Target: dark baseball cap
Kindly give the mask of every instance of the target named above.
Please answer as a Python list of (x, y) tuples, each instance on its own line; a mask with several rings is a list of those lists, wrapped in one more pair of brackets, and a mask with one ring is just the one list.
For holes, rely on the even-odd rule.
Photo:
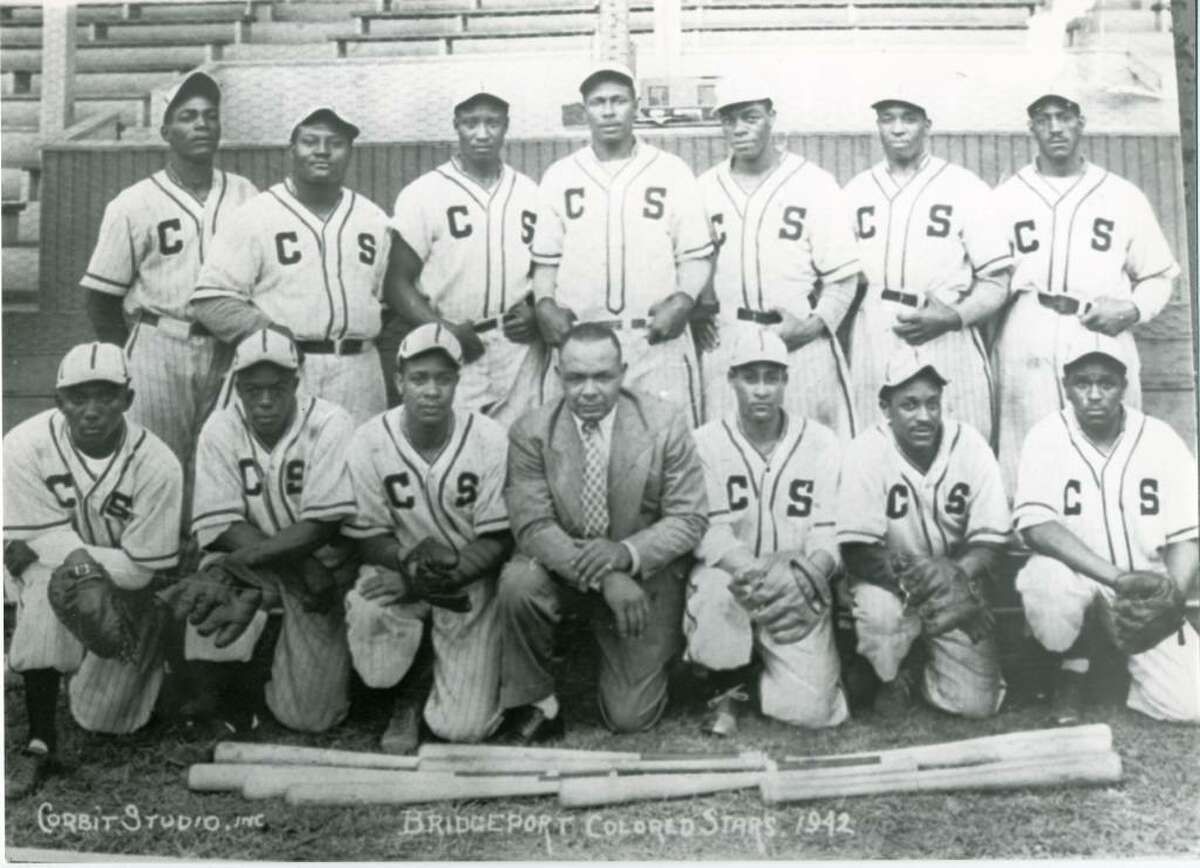
[(1065, 95), (1060, 92), (1049, 92), (1043, 94), (1038, 97), (1027, 106), (1027, 114), (1032, 118), (1045, 103), (1057, 101), (1061, 103), (1077, 114), (1081, 114), (1081, 108), (1079, 103), (1070, 97)]
[(172, 110), (179, 104), (191, 97), (199, 95), (207, 97), (218, 106), (221, 100), (221, 91), (218, 82), (206, 73), (197, 71), (188, 75), (177, 85), (163, 94), (163, 109), (161, 117), (163, 124)]
[(361, 131), (358, 126), (346, 118), (330, 105), (319, 105), (306, 110), (299, 115), (292, 126), (291, 135), (294, 139), (297, 130), (300, 126), (321, 121), (327, 121), (342, 129), (352, 140), (357, 138)]

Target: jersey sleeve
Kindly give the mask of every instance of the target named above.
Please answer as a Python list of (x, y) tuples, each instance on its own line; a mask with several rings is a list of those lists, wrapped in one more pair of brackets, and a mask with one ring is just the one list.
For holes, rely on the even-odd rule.
[(256, 229), (264, 218), (252, 200), (232, 214), (229, 224), (213, 238), (212, 247), (200, 271), (191, 300), (196, 301), (211, 298), (230, 297), (249, 299), (260, 275), (261, 255)]
[(839, 544), (850, 543), (882, 544), (886, 542), (887, 524), (884, 487), (880, 478), (880, 472), (871, 458), (869, 445), (880, 445), (871, 431), (852, 442), (842, 461), (840, 485), (836, 501), (836, 539)]
[(1165, 423), (1160, 424), (1162, 448), (1156, 452), (1164, 489), (1162, 498), (1164, 543), (1168, 544), (1197, 539), (1200, 535), (1198, 528), (1198, 490), (1195, 458), (1178, 434)]
[(675, 259), (677, 263), (693, 259), (700, 259), (710, 256), (714, 249), (712, 231), (698, 182), (686, 165), (679, 161), (676, 168), (676, 174), (671, 231)]
[(423, 192), (422, 176), (403, 188), (397, 196), (389, 223), (390, 228), (395, 230), (421, 260), (426, 262), (432, 249), (433, 238), (430, 224), (426, 217), (425, 208), (429, 194), (428, 190)]
[(562, 187), (558, 180), (559, 173), (553, 165), (547, 172), (539, 187), (537, 199), (537, 214), (531, 252), (531, 256), (535, 264), (551, 266), (559, 266), (562, 257), (565, 234), (565, 223), (562, 211)]
[(480, 438), (485, 464), (480, 480), (478, 496), (473, 513), (473, 525), (476, 535), (508, 530), (510, 525), (504, 493), (506, 471), (507, 436), (501, 431), (494, 437)]
[[(15, 429), (3, 440), (3, 458), (4, 480), (3, 485), (4, 523), (3, 532), (6, 540), (33, 539), (49, 531), (70, 526), (74, 511), (59, 504), (48, 484), (42, 478), (36, 443), (30, 435), (34, 433), (30, 428), (32, 421)], [(45, 436), (50, 437), (48, 429)]]
[(233, 524), (248, 520), (241, 479), (236, 466), (237, 458), (232, 449), (232, 442), (224, 422), (224, 413), (218, 412), (211, 416), (203, 426), (197, 442), (195, 464), (195, 475), (191, 530), (201, 548), (206, 548)]
[(137, 483), (132, 494), (134, 506), (132, 520), (126, 525), (121, 534), (120, 547), (135, 564), (148, 569), (157, 570), (170, 568), (178, 562), (183, 498), (183, 473), (181, 465), (170, 449), (159, 441), (152, 441), (143, 447), (151, 451), (141, 461)]
[(353, 518), (342, 526), (342, 534), (355, 538), (366, 538), (392, 532), (391, 516), (386, 499), (384, 485), (374, 461), (375, 450), (373, 441), (382, 422), (378, 416), (355, 431), (350, 445), (348, 466), (356, 501), (356, 508)]
[(1130, 218), (1134, 228), (1126, 256), (1125, 270), (1131, 282), (1134, 303), (1138, 308), (1141, 321), (1146, 322), (1156, 316), (1169, 301), (1173, 282), (1180, 272), (1152, 206), (1141, 191), (1134, 189)]
[(324, 421), (312, 444), (301, 497), (300, 518), (318, 521), (334, 521), (354, 516), (357, 506), (354, 490), (346, 460), (350, 453), (354, 432), (353, 422), (348, 413), (339, 407)]
[(981, 435), (969, 430), (970, 437), (967, 444), (970, 466), (976, 468), (976, 474), (971, 486), (972, 494), (969, 500), (965, 539), (968, 544), (983, 543), (1002, 545), (1006, 543), (1012, 526), (1012, 520), (1001, 472), (998, 462)]
[(996, 274), (1012, 266), (1012, 255), (1001, 212), (999, 195), (976, 177), (969, 175), (964, 178), (964, 191), (959, 200), (963, 215), (962, 219), (961, 238), (975, 277)]
[(138, 240), (132, 226), (126, 196), (120, 195), (109, 203), (104, 212), (96, 244), (80, 284), (88, 289), (120, 297), (126, 295), (132, 286), (137, 274), (141, 253), (138, 249)]
[(1013, 521), (1016, 529), (1021, 530), (1059, 520), (1061, 516), (1060, 509), (1062, 479), (1059, 469), (1065, 449), (1052, 442), (1054, 429), (1039, 423), (1026, 436), (1020, 455), (1013, 511)]
[(860, 266), (857, 243), (852, 226), (848, 199), (832, 177), (823, 177), (821, 197), (823, 206), (809, 227), (814, 272), (818, 275), (824, 286), (815, 311), (831, 335), (835, 334), (852, 303), (857, 287), (840, 283), (859, 272)]

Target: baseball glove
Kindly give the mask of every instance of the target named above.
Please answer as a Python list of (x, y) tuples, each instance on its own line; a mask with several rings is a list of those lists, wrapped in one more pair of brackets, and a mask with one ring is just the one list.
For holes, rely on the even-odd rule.
[(165, 603), (176, 620), (187, 619), (201, 636), (213, 636), (213, 644), (221, 649), (235, 641), (247, 628), (261, 605), (263, 594), (260, 580), (251, 569), (238, 561), (223, 558), (212, 562), (199, 571), (182, 579), (159, 594), (159, 598)]
[(977, 582), (954, 560), (944, 557), (913, 559), (899, 566), (897, 577), (905, 596), (905, 611), (919, 614), (926, 634), (932, 636), (942, 635), (957, 628), (962, 629), (973, 643), (987, 636), (993, 628), (992, 615)]
[(1100, 606), (1101, 623), (1117, 648), (1126, 654), (1139, 654), (1154, 647), (1181, 627), (1184, 619), (1184, 597), (1175, 581), (1167, 575), (1145, 571), (1135, 571), (1123, 574), (1117, 578), (1115, 599)]
[(49, 602), (56, 615), (72, 635), (79, 640), (88, 651), (102, 658), (132, 662), (139, 659), (157, 639), (160, 623), (151, 596), (145, 592), (120, 589), (111, 579), (106, 569), (83, 548), (71, 552), (60, 566), (53, 570), (47, 589)]
[(739, 573), (731, 587), (736, 600), (750, 613), (752, 620), (769, 634), (777, 644), (789, 644), (801, 641), (811, 633), (830, 609), (831, 595), (828, 578), (806, 558), (800, 555), (778, 559), (768, 567), (756, 566)]
[(424, 600), (435, 606), (462, 613), (471, 610), (470, 598), (459, 589), (454, 574), (458, 561), (458, 556), (453, 550), (431, 538), (427, 537), (411, 549), (401, 561), (399, 570), (407, 589), (406, 600)]

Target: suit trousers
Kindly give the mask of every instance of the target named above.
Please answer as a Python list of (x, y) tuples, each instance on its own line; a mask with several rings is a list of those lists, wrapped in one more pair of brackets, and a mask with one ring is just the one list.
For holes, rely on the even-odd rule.
[(653, 727), (664, 713), (668, 698), (666, 665), (682, 645), (683, 571), (671, 567), (641, 582), (649, 598), (649, 616), (642, 636), (620, 638), (610, 610), (599, 592), (579, 592), (528, 557), (517, 554), (501, 573), (498, 600), (503, 639), (501, 662), (501, 705), (509, 709), (538, 701), (555, 693), (554, 679), (549, 670), (554, 648), (555, 631), (567, 607), (583, 607), (601, 655), (597, 697), (604, 723), (614, 732), (639, 732)]

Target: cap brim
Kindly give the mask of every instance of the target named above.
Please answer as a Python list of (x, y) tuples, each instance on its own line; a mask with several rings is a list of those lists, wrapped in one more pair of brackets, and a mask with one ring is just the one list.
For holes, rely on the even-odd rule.
[(477, 91), (458, 100), (453, 106), (456, 111), (467, 105), (480, 100), (488, 100), (502, 105), (505, 109), (509, 108), (510, 104), (507, 100), (489, 91)]
[(594, 88), (598, 81), (605, 79), (617, 80), (626, 84), (636, 92), (636, 84), (633, 78), (623, 70), (608, 68), (593, 70), (581, 82), (579, 88), (580, 93), (584, 96)]
[(895, 105), (909, 107), (927, 114), (926, 108), (922, 105), (907, 99), (893, 97), (889, 97), (875, 102), (870, 105), (873, 110), (878, 111), (888, 106)]
[(293, 135), (299, 127), (321, 120), (327, 120), (342, 128), (352, 139), (357, 138), (361, 133), (360, 128), (344, 118), (330, 107), (321, 107), (311, 111), (296, 121), (292, 129)]
[(757, 97), (738, 98), (730, 101), (723, 102), (714, 107), (717, 114), (721, 114), (729, 110), (742, 106), (750, 105), (758, 103), (774, 103), (773, 98), (769, 96), (761, 96)]
[(1048, 93), (1040, 96), (1027, 105), (1027, 114), (1031, 116), (1035, 113), (1040, 106), (1047, 102), (1056, 101), (1062, 103), (1075, 112), (1080, 114), (1081, 110), (1079, 103), (1068, 97), (1055, 93)]
[(184, 100), (197, 95), (206, 96), (219, 105), (221, 100), (221, 88), (214, 78), (203, 72), (197, 71), (187, 76), (170, 97), (163, 110), (163, 121), (170, 114), (171, 110)]
[(892, 392), (905, 386), (914, 380), (924, 375), (931, 375), (938, 382), (939, 386), (944, 388), (950, 382), (933, 365), (929, 364), (923, 366), (896, 384), (881, 386), (879, 390), (879, 399), (886, 399)]
[(1122, 373), (1127, 372), (1128, 366), (1122, 359), (1103, 350), (1096, 349), (1078, 355), (1072, 359), (1064, 362), (1063, 367), (1064, 374), (1069, 369), (1093, 357), (1097, 357), (1108, 361), (1119, 367)]

